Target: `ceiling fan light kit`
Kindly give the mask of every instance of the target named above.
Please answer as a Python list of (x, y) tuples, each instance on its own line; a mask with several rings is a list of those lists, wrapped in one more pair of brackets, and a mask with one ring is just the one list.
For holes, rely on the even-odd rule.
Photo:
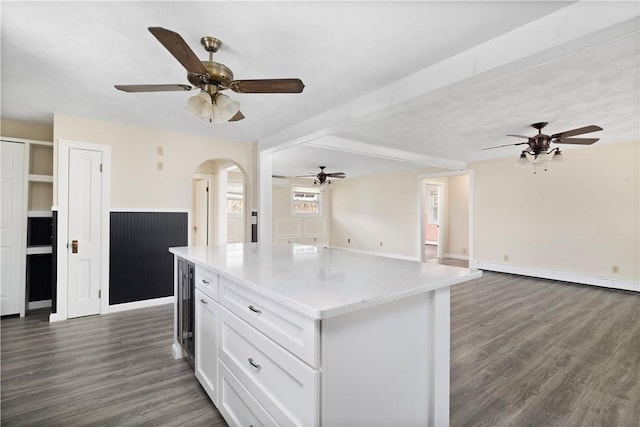
[(542, 164), (547, 172), (547, 162), (551, 161), (556, 162), (564, 162), (564, 157), (559, 147), (550, 148), (551, 143), (559, 144), (590, 145), (598, 141), (600, 138), (570, 138), (573, 136), (580, 135), (597, 131), (604, 130), (600, 127), (595, 125), (591, 125), (550, 135), (542, 134), (542, 129), (549, 124), (546, 122), (538, 122), (531, 125), (534, 128), (538, 130), (538, 134), (532, 137), (511, 134), (507, 136), (527, 139), (527, 142), (523, 142), (511, 144), (506, 144), (498, 146), (485, 148), (484, 150), (520, 145), (528, 145), (528, 148), (522, 151), (516, 163), (518, 166), (526, 166), (530, 165), (534, 166), (534, 174), (536, 174), (536, 166)]
[(324, 166), (319, 166), (320, 170), (319, 174), (311, 175), (306, 175), (298, 176), (298, 178), (305, 177), (314, 177), (314, 186), (320, 187), (323, 193), (331, 184), (330, 177), (335, 178), (339, 178), (341, 179), (346, 177), (346, 174), (343, 172), (339, 172), (327, 173), (324, 171), (326, 167)]
[[(183, 66), (187, 71), (187, 80), (195, 87), (201, 90), (200, 94), (189, 98), (186, 109), (193, 115), (202, 119), (208, 118), (210, 122), (217, 123), (242, 120), (244, 116), (240, 111), (240, 103), (219, 92), (228, 89), (238, 93), (301, 93), (305, 87), (302, 81), (296, 78), (280, 79), (235, 80), (232, 71), (225, 65), (213, 61), (213, 53), (217, 52), (223, 44), (220, 40), (210, 36), (202, 37), (201, 44), (209, 54), (208, 61), (201, 61), (178, 33), (159, 27), (149, 27), (148, 29), (152, 34)], [(186, 91), (193, 90), (192, 86), (181, 84), (147, 84), (145, 85), (114, 85), (116, 89), (126, 92), (143, 92)]]

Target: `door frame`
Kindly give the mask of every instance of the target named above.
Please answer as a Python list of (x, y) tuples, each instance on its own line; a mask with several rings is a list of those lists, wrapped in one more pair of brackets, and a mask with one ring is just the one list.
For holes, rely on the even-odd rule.
[[(436, 178), (456, 176), (469, 176), (469, 196), (468, 200), (469, 212), (469, 239), (467, 253), (469, 260), (469, 267), (471, 270), (476, 263), (474, 259), (474, 171), (469, 169), (462, 170), (436, 173), (420, 175), (417, 177), (418, 181), (418, 215), (419, 223), (418, 250), (418, 259), (424, 263), (424, 235), (425, 231), (424, 224), (424, 206), (422, 193), (423, 193), (422, 183), (426, 180), (432, 180)], [(443, 234), (441, 225), (439, 232), (439, 243), (441, 243)], [(446, 216), (447, 212), (441, 207), (440, 213)], [(442, 225), (442, 220), (447, 221), (444, 218), (440, 218)], [(444, 193), (442, 199), (447, 198)], [(446, 200), (439, 200), (439, 202), (446, 202)]]
[[(437, 210), (438, 220), (437, 226), (438, 228), (438, 235), (436, 243), (437, 247), (437, 251), (436, 258), (440, 259), (444, 256), (443, 249), (443, 244), (445, 235), (447, 214), (445, 206), (447, 202), (446, 197), (446, 191), (447, 186), (446, 182), (427, 179), (423, 179), (420, 185), (429, 185), (437, 188), (438, 204)], [(420, 203), (422, 203), (422, 222), (421, 226), (423, 235), (423, 244), (424, 242), (425, 227), (424, 220), (424, 216), (426, 213), (425, 204), (431, 200), (429, 199), (425, 200), (421, 198)], [(421, 255), (421, 261), (426, 261), (424, 258), (424, 246)], [(428, 193), (426, 196), (429, 197)]]
[(77, 149), (97, 151), (102, 152), (102, 198), (101, 227), (100, 289), (101, 291), (100, 314), (105, 314), (109, 312), (109, 268), (110, 228), (111, 156), (111, 147), (106, 145), (62, 139), (58, 139), (57, 160), (57, 177), (54, 173), (54, 185), (57, 190), (58, 224), (57, 255), (57, 279), (56, 312), (50, 315), (50, 322), (68, 319), (68, 254), (67, 247), (69, 214), (68, 210), (69, 196), (68, 190), (69, 180), (69, 155), (71, 149)]

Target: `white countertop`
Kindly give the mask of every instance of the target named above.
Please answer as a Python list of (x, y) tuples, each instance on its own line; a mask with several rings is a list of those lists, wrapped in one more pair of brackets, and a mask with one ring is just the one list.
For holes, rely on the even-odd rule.
[(307, 316), (317, 319), (328, 318), (376, 305), (423, 293), (481, 277), (482, 273), (463, 268), (362, 254), (349, 251), (275, 242), (182, 247), (170, 248), (171, 253), (222, 275)]

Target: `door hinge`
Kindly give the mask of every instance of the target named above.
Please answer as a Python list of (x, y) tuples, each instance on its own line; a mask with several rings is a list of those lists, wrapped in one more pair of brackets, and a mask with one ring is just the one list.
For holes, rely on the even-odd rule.
[(98, 293), (98, 297), (100, 300), (101, 296), (101, 290), (99, 290)]
[(103, 170), (103, 164), (100, 164), (99, 166), (99, 170), (102, 174)]
[(206, 187), (206, 192), (209, 192), (209, 187)]

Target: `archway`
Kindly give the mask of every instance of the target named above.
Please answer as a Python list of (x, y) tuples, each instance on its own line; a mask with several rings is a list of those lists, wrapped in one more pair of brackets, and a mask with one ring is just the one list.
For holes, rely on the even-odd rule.
[(247, 218), (248, 181), (246, 173), (241, 166), (229, 159), (210, 159), (200, 164), (196, 170), (192, 179), (192, 227), (190, 234), (192, 245), (203, 245), (245, 242), (250, 234), (248, 230), (249, 224)]

